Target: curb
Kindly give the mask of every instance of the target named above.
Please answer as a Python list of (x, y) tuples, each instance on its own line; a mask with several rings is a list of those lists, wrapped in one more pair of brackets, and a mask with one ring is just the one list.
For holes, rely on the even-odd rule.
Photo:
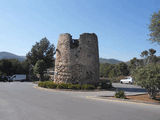
[(32, 87), (39, 89), (45, 90), (56, 91), (62, 91), (75, 92), (96, 92), (107, 91), (111, 91), (109, 90), (103, 90), (105, 89), (100, 90), (94, 89), (96, 90), (79, 90), (65, 89), (56, 89), (46, 88), (40, 87), (36, 85), (35, 85)]
[(87, 99), (97, 100), (106, 101), (114, 102), (125, 103), (131, 103), (135, 104), (148, 105), (157, 106), (157, 104), (159, 108), (160, 107), (160, 103), (156, 103), (146, 102), (134, 100), (121, 99), (115, 98), (111, 98), (97, 97), (99, 96), (95, 97), (91, 96), (86, 96)]
[[(104, 96), (106, 97), (100, 96), (87, 96), (84, 98), (89, 99), (96, 100), (105, 101), (116, 102), (123, 103), (127, 103), (131, 104), (129, 103), (136, 104), (147, 105), (152, 106), (150, 105), (155, 106), (156, 106), (160, 107), (160, 103), (153, 103), (140, 101), (134, 100), (123, 99), (113, 98), (106, 98), (109, 97), (113, 97), (111, 96)], [(33, 87), (36, 89), (38, 89), (52, 92), (65, 91), (65, 90), (50, 89), (39, 87), (34, 85)], [(75, 91), (71, 91), (69, 92), (73, 92)], [(80, 90), (79, 92), (81, 92)]]

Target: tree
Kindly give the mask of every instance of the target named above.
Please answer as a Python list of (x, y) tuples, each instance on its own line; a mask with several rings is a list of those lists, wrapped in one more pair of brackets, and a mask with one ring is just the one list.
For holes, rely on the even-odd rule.
[(9, 59), (10, 63), (11, 61), (12, 67), (10, 68), (12, 73), (13, 74), (20, 74), (24, 73), (24, 71), (22, 67), (22, 63), (16, 59)]
[(151, 48), (150, 50), (149, 48), (149, 55), (152, 56), (156, 53), (156, 50), (155, 50)]
[(38, 80), (42, 81), (43, 79), (45, 69), (46, 71), (46, 66), (44, 61), (42, 60), (38, 60), (34, 67), (34, 69), (33, 69), (35, 74), (39, 74), (40, 76), (39, 77), (40, 79)]
[(148, 57), (148, 53), (149, 54), (147, 50), (144, 51), (140, 53), (142, 54), (139, 56), (144, 57), (146, 57), (144, 58)]
[[(44, 38), (39, 41), (41, 42), (36, 42), (35, 46), (34, 44), (30, 52), (26, 55), (28, 63), (31, 64), (28, 66), (33, 67), (29, 69), (31, 70), (34, 69), (38, 70), (38, 68), (42, 61), (41, 62), (38, 60), (43, 60), (45, 66), (44, 68), (46, 69), (40, 69), (42, 70), (46, 70), (47, 68), (54, 67), (54, 60), (55, 48), (53, 44), (51, 44), (47, 38)], [(39, 71), (39, 72), (35, 72), (38, 73), (40, 72), (41, 74), (42, 75), (42, 72)], [(40, 68), (43, 68), (41, 65)], [(32, 74), (31, 72), (30, 70), (30, 74)], [(42, 76), (40, 77), (42, 80)]]
[(29, 64), (26, 59), (25, 61), (21, 62), (21, 66), (23, 71), (23, 73), (28, 74), (29, 74)]
[(129, 75), (129, 71), (128, 66), (126, 63), (122, 62), (123, 63), (115, 64), (110, 64), (106, 63), (104, 64), (100, 64), (100, 77), (117, 78), (115, 77), (124, 76), (128, 76)]
[(12, 65), (11, 61), (7, 59), (2, 59), (0, 62), (0, 68), (1, 74), (8, 76), (12, 75), (13, 74)]
[(159, 10), (156, 14), (156, 12), (152, 15), (151, 22), (149, 26), (150, 34), (150, 39), (148, 40), (151, 40), (153, 42), (158, 42), (156, 43), (160, 44), (160, 12)]
[(151, 48), (152, 49), (147, 50), (149, 51), (146, 50), (142, 52), (140, 56), (143, 57), (143, 66), (151, 63), (156, 63), (158, 60), (156, 54), (155, 56), (156, 51), (157, 50), (155, 50)]
[(52, 67), (53, 65), (55, 50), (55, 48), (53, 44), (50, 44), (49, 40), (46, 38), (44, 38), (39, 41), (41, 42), (36, 42), (35, 46), (34, 44), (30, 52), (26, 55), (27, 59), (28, 62), (34, 66), (37, 62), (39, 60), (43, 60), (45, 63), (47, 68)]
[(147, 59), (148, 59), (148, 63), (154, 63), (155, 64), (158, 60), (156, 54), (155, 56), (156, 51), (157, 50), (155, 50), (151, 48), (150, 50), (149, 48), (149, 55)]
[(116, 67), (117, 66), (114, 66), (109, 73), (108, 77), (109, 75), (109, 78), (114, 78), (119, 76), (118, 71)]
[(28, 69), (29, 71), (28, 65), (26, 61), (21, 62), (16, 59), (4, 59), (0, 60), (0, 71), (1, 75), (6, 76), (10, 76), (14, 74), (28, 74)]
[(119, 70), (119, 75), (126, 76), (130, 75), (129, 74), (128, 65), (126, 63), (122, 62), (117, 65), (117, 69)]
[(160, 65), (158, 64), (150, 64), (148, 65), (147, 65), (138, 69), (135, 72), (134, 70), (133, 76), (136, 83), (142, 87), (146, 89), (151, 98), (155, 98), (158, 92), (160, 92)]
[(139, 67), (143, 66), (143, 60), (139, 59), (138, 60), (135, 56), (134, 58), (130, 60), (129, 65), (129, 69), (131, 75), (138, 67)]
[(101, 62), (100, 67), (100, 77), (108, 77), (108, 74), (111, 69), (111, 65), (108, 63), (106, 63), (102, 64)]

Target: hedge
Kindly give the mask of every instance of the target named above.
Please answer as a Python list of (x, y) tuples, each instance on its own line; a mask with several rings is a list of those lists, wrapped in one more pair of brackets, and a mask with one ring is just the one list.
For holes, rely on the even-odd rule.
[(107, 89), (111, 88), (112, 85), (109, 83), (110, 84), (104, 83), (98, 83), (97, 85), (85, 84), (82, 85), (78, 84), (72, 84), (58, 83), (59, 84), (52, 82), (54, 81), (46, 81), (42, 82), (39, 82), (38, 85), (40, 87), (48, 88), (55, 89), (66, 89), (81, 90), (87, 90), (102, 89)]

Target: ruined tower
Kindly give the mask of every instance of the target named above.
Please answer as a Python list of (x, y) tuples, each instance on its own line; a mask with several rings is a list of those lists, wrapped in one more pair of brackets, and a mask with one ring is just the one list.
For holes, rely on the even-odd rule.
[(92, 84), (96, 83), (99, 79), (99, 58), (98, 43), (98, 39), (96, 35), (97, 34), (91, 33), (93, 34), (87, 33), (85, 33), (81, 34), (79, 39), (72, 39), (72, 37), (70, 34), (66, 33), (65, 34), (61, 34), (59, 37), (58, 43), (56, 51), (55, 73), (54, 78), (54, 82), (59, 83), (64, 83), (83, 84)]

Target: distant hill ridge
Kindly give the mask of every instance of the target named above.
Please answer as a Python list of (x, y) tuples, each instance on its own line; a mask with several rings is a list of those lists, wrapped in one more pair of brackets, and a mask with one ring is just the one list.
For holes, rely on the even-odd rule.
[[(21, 56), (13, 54), (14, 53), (6, 52), (0, 52), (0, 59), (18, 59), (19, 61), (23, 61), (27, 58), (25, 56)], [(110, 59), (100, 58), (99, 61), (100, 59), (100, 63), (106, 63), (113, 64), (117, 64), (121, 62), (124, 62), (119, 60), (114, 59)]]
[(19, 56), (9, 52), (0, 52), (0, 59), (18, 59), (19, 61), (23, 61), (27, 58), (24, 56)]
[(122, 62), (124, 62), (116, 59), (109, 59), (101, 58), (99, 59), (100, 63), (106, 63), (113, 64), (117, 64)]

